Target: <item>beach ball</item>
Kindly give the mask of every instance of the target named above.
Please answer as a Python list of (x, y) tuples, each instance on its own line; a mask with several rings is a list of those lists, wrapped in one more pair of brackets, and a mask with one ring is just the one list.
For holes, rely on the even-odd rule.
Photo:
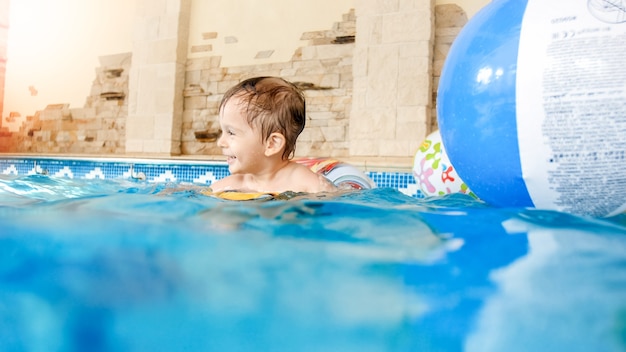
[(413, 175), (422, 193), (427, 196), (441, 196), (446, 194), (459, 193), (468, 194), (475, 197), (474, 193), (470, 191), (466, 184), (463, 182), (450, 162), (441, 139), (441, 135), (439, 131), (434, 131), (426, 137), (415, 154), (413, 170)]
[(454, 41), (443, 67), (438, 88), (437, 111), (439, 128), (449, 158), (459, 175), (480, 199), (493, 205), (505, 207), (532, 207), (600, 217), (620, 214), (626, 211), (626, 60), (626, 20), (625, 1), (582, 0), (493, 0), (470, 19)]

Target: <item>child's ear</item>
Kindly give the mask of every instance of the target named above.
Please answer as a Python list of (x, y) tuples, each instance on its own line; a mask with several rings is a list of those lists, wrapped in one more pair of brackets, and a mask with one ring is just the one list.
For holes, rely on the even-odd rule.
[(266, 141), (265, 148), (265, 155), (269, 157), (279, 153), (282, 155), (286, 142), (284, 135), (277, 132), (271, 133)]

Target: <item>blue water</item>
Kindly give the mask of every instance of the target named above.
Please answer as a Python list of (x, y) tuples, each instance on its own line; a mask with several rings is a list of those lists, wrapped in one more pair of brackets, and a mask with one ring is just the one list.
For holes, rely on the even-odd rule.
[(626, 351), (626, 215), (609, 218), (585, 218), (557, 212), (518, 208), (497, 209), (461, 194), (419, 200), (385, 188), (347, 193), (334, 198), (247, 202), (224, 201), (202, 195), (200, 187), (182, 184), (157, 184), (125, 180), (76, 180), (36, 175), (0, 177), (0, 351), (520, 351)]

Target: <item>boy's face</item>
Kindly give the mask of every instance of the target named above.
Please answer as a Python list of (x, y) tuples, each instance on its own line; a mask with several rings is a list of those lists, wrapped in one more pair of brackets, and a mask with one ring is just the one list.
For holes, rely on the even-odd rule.
[(216, 144), (222, 149), (222, 153), (227, 157), (227, 161), (229, 168), (230, 174), (245, 173), (255, 173), (262, 165), (262, 161), (264, 157), (265, 146), (261, 141), (260, 133), (257, 129), (253, 129), (248, 123), (245, 113), (240, 104), (240, 98), (234, 95), (226, 104), (220, 113), (219, 119), (222, 133)]

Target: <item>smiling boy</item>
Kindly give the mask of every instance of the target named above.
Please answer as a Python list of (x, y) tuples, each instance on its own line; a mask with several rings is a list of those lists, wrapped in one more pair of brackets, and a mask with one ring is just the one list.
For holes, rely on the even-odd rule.
[(336, 187), (323, 176), (315, 173), (305, 166), (292, 161), (298, 136), (303, 131), (305, 124), (305, 98), (301, 91), (293, 84), (277, 77), (255, 77), (243, 81), (226, 92), (221, 102), (219, 110), (219, 120), (222, 132), (217, 144), (227, 158), (230, 175), (212, 184), (210, 189), (216, 193), (227, 191), (256, 192), (279, 194), (287, 191), (313, 193), (336, 191)]

